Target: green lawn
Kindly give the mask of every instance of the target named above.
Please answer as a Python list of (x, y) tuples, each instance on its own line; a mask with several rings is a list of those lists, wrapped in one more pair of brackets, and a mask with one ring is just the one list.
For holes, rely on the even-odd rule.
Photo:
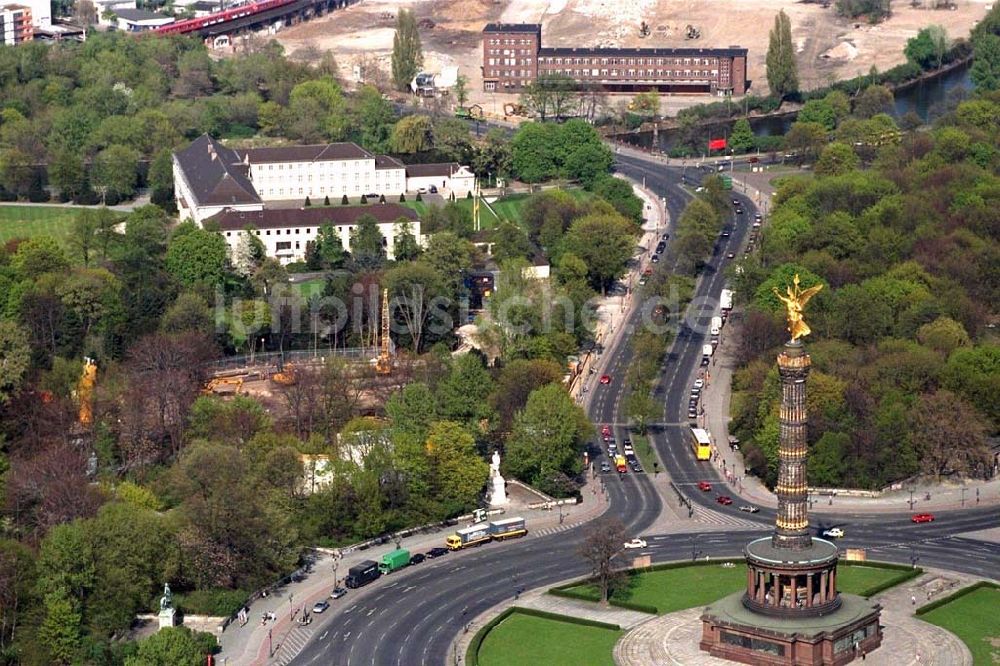
[[(484, 202), (480, 208), (480, 216), (482, 229), (490, 229), (496, 227), (503, 220), (509, 220), (520, 224), (521, 210), (531, 195), (525, 194), (513, 194), (498, 199), (487, 206)], [(423, 216), (429, 205), (426, 201), (415, 202), (411, 196), (402, 204), (415, 210), (419, 215)], [(589, 192), (579, 188), (568, 188), (564, 190), (578, 201), (583, 201), (592, 196)], [(466, 198), (456, 200), (457, 205), (471, 213), (473, 200)]]
[(326, 281), (325, 278), (315, 278), (313, 279), (300, 282), (295, 285), (298, 289), (301, 296), (306, 299), (314, 295), (321, 295), (325, 286)]
[(1000, 663), (1000, 615), (997, 611), (1000, 607), (1000, 589), (987, 587), (982, 587), (924, 614), (919, 618), (945, 628), (958, 636), (969, 648), (977, 666), (987, 666)]
[(610, 666), (614, 664), (612, 656), (613, 648), (623, 632), (610, 629), (587, 626), (532, 616), (514, 612), (489, 632), (478, 651), (479, 666), (523, 666), (529, 664), (543, 664), (547, 666)]
[(20, 206), (0, 205), (0, 244), (15, 238), (26, 238), (44, 235), (50, 235), (61, 240), (68, 235), (79, 208), (36, 206)]
[[(629, 578), (628, 584), (613, 595), (613, 599), (655, 607), (662, 614), (708, 604), (744, 588), (746, 584), (746, 568), (741, 563), (730, 569), (717, 564), (656, 570), (647, 572), (635, 572)], [(840, 566), (838, 570), (838, 590), (858, 595), (872, 586), (900, 575), (899, 570), (865, 566)], [(583, 584), (568, 589), (583, 592), (596, 601), (598, 597), (597, 588), (588, 584)]]

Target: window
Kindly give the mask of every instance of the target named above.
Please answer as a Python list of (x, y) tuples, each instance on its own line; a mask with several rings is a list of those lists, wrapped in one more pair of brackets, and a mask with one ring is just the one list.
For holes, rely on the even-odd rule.
[(266, 233), (267, 236), (270, 236), (271, 234), (270, 230), (267, 230)]
[(231, 237), (232, 233), (232, 232), (227, 231), (226, 234), (227, 237)]
[(294, 232), (297, 236), (300, 232), (302, 230), (299, 228), (295, 228)]
[(291, 242), (277, 242), (276, 245), (276, 251), (291, 250)]

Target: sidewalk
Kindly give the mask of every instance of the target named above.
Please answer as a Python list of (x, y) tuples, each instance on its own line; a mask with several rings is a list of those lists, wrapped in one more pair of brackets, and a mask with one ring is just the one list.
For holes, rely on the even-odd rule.
[[(334, 557), (324, 552), (316, 561), (308, 574), (300, 581), (291, 583), (254, 602), (248, 609), (249, 622), (241, 627), (238, 622), (231, 623), (219, 638), (221, 649), (216, 662), (225, 666), (236, 666), (244, 664), (263, 665), (292, 660), (291, 646), (283, 648), (284, 639), (293, 630), (299, 627), (293, 620), (318, 601), (326, 599), (334, 586)], [(574, 528), (601, 515), (608, 508), (607, 496), (601, 492), (599, 484), (589, 483), (582, 488), (583, 501), (579, 504), (562, 506), (562, 520), (559, 511), (537, 509), (509, 508), (507, 515), (524, 515), (529, 532), (526, 540)], [(350, 567), (364, 560), (378, 560), (381, 555), (394, 549), (396, 544), (391, 541), (383, 545), (356, 551), (344, 549), (337, 565), (337, 579), (342, 582)], [(399, 546), (413, 553), (444, 545), (444, 538), (463, 525), (403, 538)], [(348, 595), (352, 600), (379, 588), (385, 581), (379, 580), (359, 590), (349, 590)], [(307, 638), (323, 624), (323, 616), (314, 616)], [(477, 556), (475, 551), (450, 553), (447, 559)], [(275, 612), (276, 620), (263, 625), (260, 617), (267, 612)], [(269, 659), (269, 636), (275, 650)], [(405, 569), (399, 574), (394, 574), (393, 582), (398, 580), (397, 575), (405, 576), (409, 571)], [(336, 610), (339, 601), (334, 600), (331, 612)], [(303, 647), (304, 643), (297, 646), (296, 653)]]

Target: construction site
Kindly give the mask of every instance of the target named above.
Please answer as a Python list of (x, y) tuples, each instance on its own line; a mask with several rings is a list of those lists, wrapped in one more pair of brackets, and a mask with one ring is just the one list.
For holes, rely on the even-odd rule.
[[(992, 4), (992, 0), (957, 0), (943, 4), (934, 0), (897, 0), (891, 3), (891, 16), (877, 24), (840, 17), (831, 2), (789, 2), (785, 0), (717, 0), (711, 3), (693, 0), (366, 0), (356, 5), (283, 30), (276, 38), (293, 58), (320, 58), (325, 51), (333, 52), (347, 83), (387, 81), (396, 14), (400, 8), (411, 9), (418, 20), (424, 55), (424, 70), (433, 74), (454, 66), (467, 79), (471, 103), (480, 104), (487, 115), (502, 115), (502, 105), (516, 95), (482, 92), (482, 31), (487, 22), (542, 23), (547, 47), (681, 47), (724, 48), (737, 45), (749, 49), (747, 78), (751, 80), (750, 94), (767, 94), (765, 62), (769, 30), (779, 9), (790, 15), (796, 48), (800, 83), (806, 89), (828, 85), (831, 81), (868, 73), (873, 66), (882, 72), (903, 62), (905, 42), (926, 26), (941, 25), (950, 39), (965, 37)], [(704, 102), (704, 96), (684, 96), (661, 105), (664, 110)]]

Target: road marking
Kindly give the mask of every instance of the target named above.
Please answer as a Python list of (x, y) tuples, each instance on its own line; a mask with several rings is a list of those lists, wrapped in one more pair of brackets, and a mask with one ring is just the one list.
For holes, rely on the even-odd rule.
[(343, 640), (345, 643), (351, 635), (352, 632), (349, 631), (344, 635)]
[(327, 630), (320, 636), (319, 640), (324, 640), (328, 634), (329, 632), (329, 630)]
[(375, 611), (377, 609), (373, 608), (367, 612), (366, 616), (370, 617)]

